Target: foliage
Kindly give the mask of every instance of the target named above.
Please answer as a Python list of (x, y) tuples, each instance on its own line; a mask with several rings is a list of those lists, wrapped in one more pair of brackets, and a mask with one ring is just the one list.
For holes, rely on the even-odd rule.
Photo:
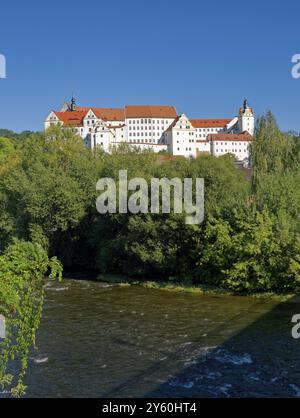
[[(34, 345), (36, 332), (40, 322), (44, 295), (44, 276), (48, 272), (50, 278), (61, 277), (62, 274), (61, 265), (55, 256), (50, 260), (45, 252), (40, 245), (22, 241), (15, 241), (12, 245), (8, 247), (0, 258), (0, 309), (6, 320), (6, 339), (0, 344), (0, 384), (3, 386), (7, 385), (12, 387), (12, 395), (17, 396), (24, 394), (25, 388), (23, 381), (27, 366), (28, 353), (31, 346)], [(18, 370), (13, 376), (9, 371), (11, 364), (9, 363), (13, 360), (18, 363)]]
[(206, 272), (206, 281), (238, 292), (251, 293), (270, 291), (281, 293), (298, 290), (300, 282), (299, 243), (299, 234), (294, 235), (287, 224), (283, 230), (283, 225), (279, 225), (276, 217), (266, 211), (259, 212), (252, 209), (246, 214), (237, 214), (233, 222), (212, 219), (208, 222), (205, 233), (205, 242), (203, 254), (198, 263), (201, 270)]
[[(133, 148), (125, 144), (106, 155), (100, 148), (92, 151), (85, 148), (80, 137), (72, 130), (53, 127), (44, 133), (30, 133), (16, 134), (0, 129), (0, 254), (0, 306), (8, 320), (9, 337), (4, 341), (0, 366), (1, 382), (15, 387), (14, 394), (18, 395), (24, 392), (23, 382), (29, 347), (34, 343), (36, 330), (40, 321), (43, 296), (43, 277), (49, 271), (51, 276), (61, 276), (60, 260), (65, 268), (94, 269), (102, 273), (124, 274), (131, 277), (156, 281), (167, 279), (173, 283), (187, 279), (190, 283), (217, 286), (241, 293), (247, 293), (271, 291), (281, 293), (299, 290), (300, 268), (300, 136), (280, 132), (273, 114), (269, 112), (258, 120), (251, 155), (253, 176), (250, 182), (236, 167), (232, 156), (215, 157), (206, 155), (190, 160)], [(205, 221), (200, 225), (185, 225), (185, 214), (113, 214), (99, 215), (96, 210), (96, 181), (104, 177), (112, 177), (117, 183), (120, 169), (128, 169), (128, 178), (141, 177), (150, 184), (151, 178), (205, 178)], [(14, 378), (8, 371), (11, 359), (19, 359), (19, 372)]]

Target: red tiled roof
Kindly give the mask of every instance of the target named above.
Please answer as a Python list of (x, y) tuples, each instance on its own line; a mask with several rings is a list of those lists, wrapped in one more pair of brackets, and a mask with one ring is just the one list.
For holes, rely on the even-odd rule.
[(207, 138), (210, 141), (229, 141), (227, 142), (234, 141), (251, 141), (254, 139), (253, 138), (248, 132), (244, 132), (240, 134), (215, 134), (209, 134)]
[(64, 125), (68, 125), (79, 126), (83, 124), (83, 120), (87, 113), (90, 109), (94, 112), (97, 117), (105, 121), (120, 121), (124, 120), (124, 110), (115, 108), (116, 109), (103, 108), (90, 108), (78, 107), (76, 111), (54, 112), (58, 117), (62, 122), (63, 120)]
[(66, 111), (64, 112), (54, 112), (55, 114), (64, 124), (65, 125), (69, 126), (70, 125), (75, 126), (79, 126), (83, 124), (83, 120), (86, 114), (86, 112), (84, 111), (73, 111), (75, 112), (70, 111)]
[(113, 121), (113, 120), (117, 121), (121, 121), (125, 120), (125, 116), (124, 109), (122, 108), (91, 108), (97, 117), (105, 121)]
[(107, 108), (85, 107), (77, 106), (75, 111), (71, 111), (55, 112), (61, 121), (63, 121), (65, 125), (73, 125), (77, 126), (82, 124), (82, 120), (89, 110), (91, 109), (97, 117), (105, 121), (125, 121), (125, 115), (129, 118), (136, 118), (145, 117), (154, 118), (152, 117), (161, 118), (177, 118), (176, 108), (172, 106), (153, 106), (143, 105), (141, 106), (126, 106), (125, 109), (121, 108)]
[(176, 118), (177, 116), (176, 108), (172, 106), (164, 106), (142, 105), (136, 106), (128, 105), (130, 106), (125, 106), (125, 112), (126, 118), (139, 118), (144, 117), (151, 118), (155, 117), (156, 118)]
[(94, 112), (97, 117), (105, 121), (109, 120), (110, 121), (114, 120), (119, 121), (121, 121), (125, 119), (124, 113), (124, 109), (122, 108), (106, 108), (86, 107), (81, 107), (77, 106), (76, 111), (84, 111), (87, 113), (90, 109)]
[(193, 127), (197, 128), (204, 127), (223, 127), (229, 123), (233, 119), (190, 119), (190, 121)]

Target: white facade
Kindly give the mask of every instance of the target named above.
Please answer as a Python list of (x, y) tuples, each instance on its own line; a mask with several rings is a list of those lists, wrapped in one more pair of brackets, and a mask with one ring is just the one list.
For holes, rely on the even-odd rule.
[(196, 129), (192, 125), (190, 121), (185, 114), (180, 115), (167, 130), (165, 134), (167, 142), (169, 145), (170, 153), (175, 156), (196, 157), (196, 140), (195, 135)]
[(73, 98), (71, 104), (65, 103), (60, 112), (52, 111), (45, 120), (45, 129), (52, 125), (72, 126), (83, 139), (86, 146), (92, 149), (96, 147), (102, 147), (105, 152), (110, 152), (113, 147), (117, 147), (124, 142), (134, 147), (138, 147), (143, 150), (150, 149), (156, 152), (167, 151), (175, 156), (196, 157), (204, 153), (219, 156), (229, 153), (233, 154), (239, 162), (249, 158), (249, 147), (254, 131), (254, 114), (246, 99), (237, 117), (229, 119), (190, 119), (184, 114), (178, 116), (175, 108), (171, 106), (127, 106), (121, 109), (91, 108), (77, 107)]
[(211, 145), (211, 154), (217, 156), (221, 156), (227, 154), (233, 154), (236, 158), (236, 160), (241, 161), (249, 160), (250, 154), (250, 145), (253, 140), (249, 133), (244, 133), (240, 134), (222, 134), (212, 135), (208, 138)]

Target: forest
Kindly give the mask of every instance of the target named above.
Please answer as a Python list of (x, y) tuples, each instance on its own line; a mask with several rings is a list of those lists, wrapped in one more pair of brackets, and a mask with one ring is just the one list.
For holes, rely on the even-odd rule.
[[(0, 129), (0, 310), (8, 320), (8, 336), (2, 345), (3, 350), (0, 359), (0, 382), (12, 385), (14, 378), (7, 371), (10, 359), (20, 357), (20, 372), (14, 385), (16, 395), (24, 393), (22, 382), (26, 367), (29, 348), (34, 343), (42, 309), (44, 276), (62, 278), (62, 271), (92, 271), (103, 274), (113, 273), (143, 280), (177, 282), (220, 287), (241, 294), (272, 292), (281, 294), (300, 291), (300, 136), (281, 132), (273, 115), (269, 112), (258, 119), (251, 152), (252, 169), (250, 178), (241, 170), (236, 167), (233, 156), (227, 155), (218, 158), (208, 155), (189, 160), (182, 157), (173, 158), (148, 151), (134, 150), (125, 145), (107, 154), (100, 149), (91, 151), (84, 146), (80, 137), (71, 129), (51, 128), (45, 132), (24, 132), (20, 134)], [(149, 183), (152, 178), (205, 178), (205, 218), (201, 224), (189, 225), (185, 224), (185, 214), (120, 213), (100, 215), (96, 209), (97, 190), (96, 183), (100, 178), (109, 177), (118, 182), (119, 170), (128, 170), (128, 177), (142, 177)]]

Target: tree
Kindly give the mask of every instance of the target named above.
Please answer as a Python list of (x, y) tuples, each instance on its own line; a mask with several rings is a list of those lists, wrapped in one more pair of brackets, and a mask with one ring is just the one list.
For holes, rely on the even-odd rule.
[[(44, 276), (48, 271), (50, 278), (61, 277), (61, 265), (55, 257), (50, 260), (45, 252), (40, 245), (22, 241), (14, 241), (14, 243), (5, 250), (4, 254), (0, 256), (0, 303), (1, 311), (4, 315), (6, 320), (6, 338), (0, 345), (0, 385), (11, 387), (13, 396), (20, 396), (24, 394), (26, 388), (23, 383), (24, 378), (27, 367), (29, 348), (35, 344), (35, 336), (40, 322), (42, 310), (44, 293)], [(14, 375), (10, 373), (10, 361), (14, 361), (15, 367), (18, 363), (17, 371)]]

